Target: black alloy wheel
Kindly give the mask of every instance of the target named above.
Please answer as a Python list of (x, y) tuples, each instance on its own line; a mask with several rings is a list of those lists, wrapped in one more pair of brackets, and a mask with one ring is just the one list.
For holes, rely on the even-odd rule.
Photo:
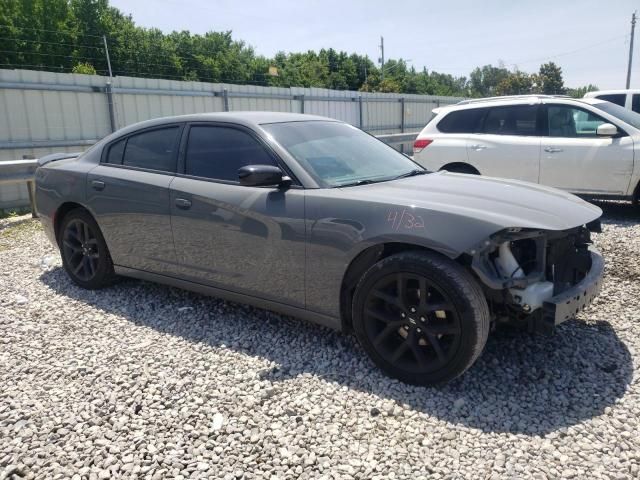
[(414, 274), (400, 272), (385, 276), (376, 282), (367, 297), (364, 315), (365, 331), (382, 357), (404, 370), (414, 372), (418, 374), (432, 372), (445, 365), (455, 352), (460, 342), (461, 324), (452, 302), (444, 292), (428, 279)]
[(361, 345), (377, 366), (390, 376), (411, 384), (428, 385), (443, 383), (460, 375), (472, 365), (482, 352), (488, 336), (490, 317), (487, 302), (481, 287), (468, 270), (460, 264), (437, 253), (428, 251), (408, 251), (391, 255), (377, 262), (366, 271), (357, 285), (353, 299), (352, 322), (354, 331)]
[(88, 211), (78, 208), (67, 213), (63, 219), (59, 232), (58, 240), (64, 267), (67, 273), (74, 283), (84, 288), (91, 289), (101, 288), (110, 285), (116, 278), (110, 254), (103, 236), (97, 223)]

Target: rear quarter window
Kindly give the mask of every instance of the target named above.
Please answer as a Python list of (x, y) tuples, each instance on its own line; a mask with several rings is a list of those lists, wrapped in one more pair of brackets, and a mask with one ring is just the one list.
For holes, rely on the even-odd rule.
[(483, 117), (486, 112), (486, 108), (477, 108), (473, 109), (458, 110), (448, 113), (437, 125), (437, 127), (440, 132), (447, 133), (477, 133), (481, 127)]
[(597, 98), (601, 100), (605, 100), (623, 107), (625, 106), (626, 94), (603, 94), (601, 95), (596, 95), (595, 98)]

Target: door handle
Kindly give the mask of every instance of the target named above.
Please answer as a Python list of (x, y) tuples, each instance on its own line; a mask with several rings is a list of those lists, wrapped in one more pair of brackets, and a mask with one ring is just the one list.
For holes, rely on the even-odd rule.
[(105, 182), (98, 180), (92, 180), (91, 183), (92, 188), (98, 191), (100, 191), (104, 190), (105, 186)]
[(477, 151), (486, 149), (487, 147), (486, 145), (476, 144), (472, 145), (471, 144), (470, 148)]
[(177, 208), (184, 209), (189, 209), (191, 207), (192, 203), (190, 200), (182, 198), (176, 198), (175, 200), (175, 204)]
[(544, 148), (544, 151), (548, 153), (558, 153), (563, 151), (563, 149), (556, 147), (549, 146)]

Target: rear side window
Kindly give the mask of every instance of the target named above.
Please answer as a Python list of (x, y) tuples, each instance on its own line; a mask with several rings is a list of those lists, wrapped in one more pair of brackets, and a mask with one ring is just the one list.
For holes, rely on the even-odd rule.
[(486, 111), (484, 108), (477, 108), (473, 109), (469, 109), (453, 111), (446, 115), (437, 125), (438, 131), (445, 133), (476, 133), (480, 130), (482, 119)]
[(611, 102), (623, 107), (625, 106), (626, 94), (622, 93), (624, 94), (607, 94), (597, 95), (595, 98)]
[(130, 136), (127, 141), (124, 154), (123, 165), (128, 166), (170, 172), (176, 172), (176, 167), (178, 136), (180, 129), (177, 125), (172, 127), (157, 129)]
[(518, 106), (498, 107), (490, 108), (484, 122), (484, 133), (488, 134), (509, 135), (532, 136), (537, 135), (537, 119), (538, 105), (516, 105)]
[(640, 94), (633, 94), (632, 99), (632, 110), (637, 113), (640, 113)]
[(126, 139), (122, 139), (112, 144), (109, 148), (106, 158), (106, 163), (115, 164), (122, 164), (124, 150)]
[(272, 157), (256, 139), (246, 132), (233, 128), (213, 126), (194, 126), (190, 128), (185, 160), (185, 174), (218, 180), (238, 182), (238, 171), (241, 167), (249, 165), (277, 165)]

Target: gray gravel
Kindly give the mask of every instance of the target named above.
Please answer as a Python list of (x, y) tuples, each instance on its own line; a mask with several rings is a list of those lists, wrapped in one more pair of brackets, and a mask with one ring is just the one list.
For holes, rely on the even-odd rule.
[(640, 479), (640, 385), (638, 380), (640, 337), (640, 210), (625, 204), (607, 205), (604, 233), (595, 238), (607, 261), (605, 288), (596, 303), (576, 319), (562, 326), (554, 337), (533, 336), (505, 328), (492, 335), (479, 362), (459, 380), (438, 389), (411, 387), (381, 376), (352, 338), (294, 319), (158, 285), (128, 280), (100, 292), (84, 291), (72, 285), (60, 267), (60, 260), (37, 224), (27, 217), (0, 221), (0, 478), (21, 478), (363, 478), (536, 478), (597, 478)]

